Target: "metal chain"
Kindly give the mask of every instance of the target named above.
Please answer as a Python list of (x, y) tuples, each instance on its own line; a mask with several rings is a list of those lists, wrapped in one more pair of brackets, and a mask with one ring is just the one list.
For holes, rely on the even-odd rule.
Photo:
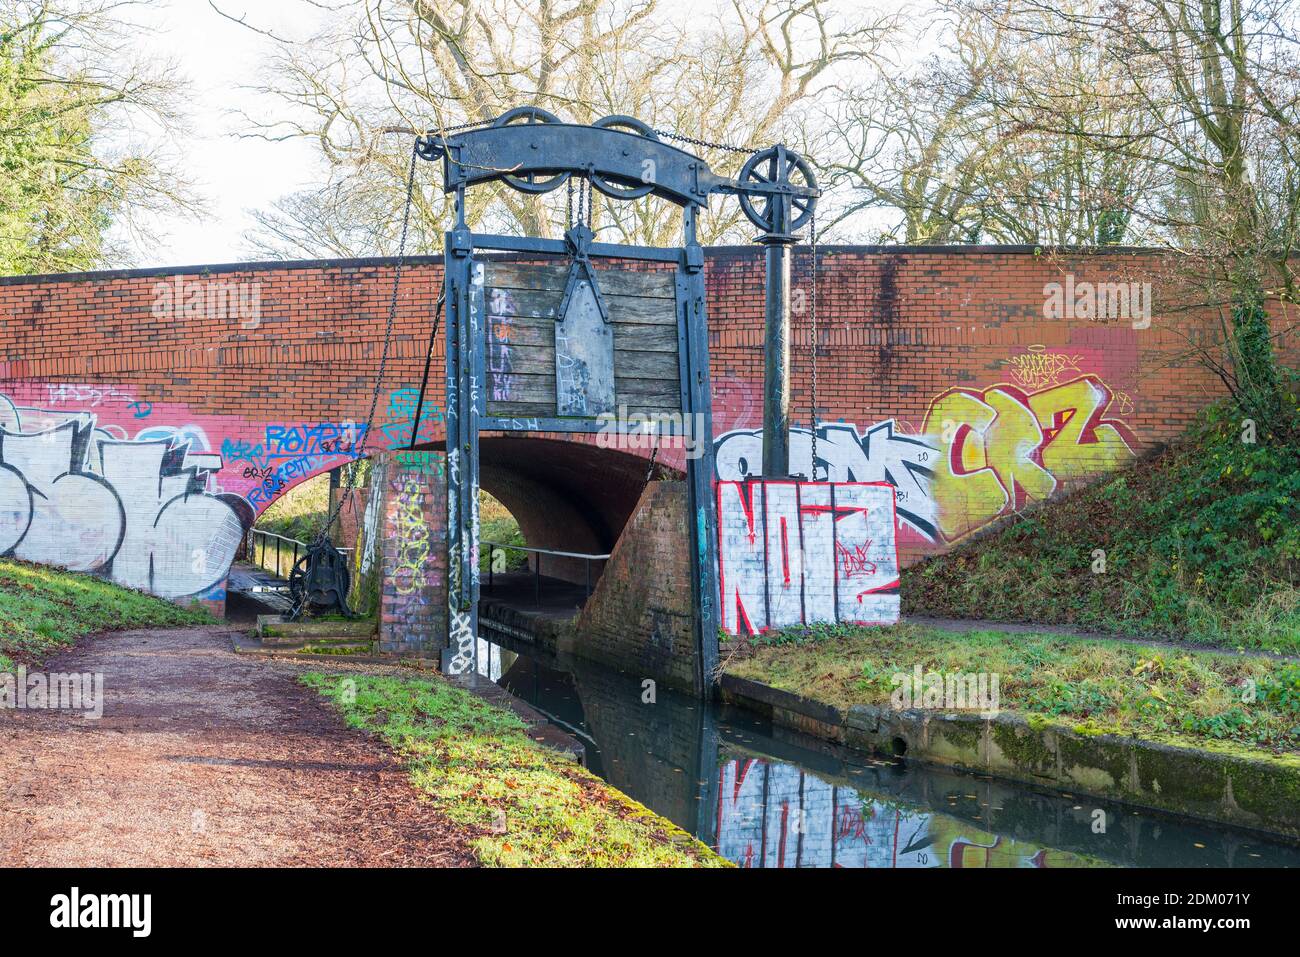
[(423, 137), (427, 138), (435, 136), (440, 139), (445, 139), (447, 135), (468, 130), (492, 125), (496, 119), (488, 119), (468, 122), (450, 127), (443, 127), (426, 131)]
[(815, 481), (817, 477), (817, 412), (818, 390), (818, 353), (817, 304), (818, 272), (818, 254), (816, 217), (814, 211), (810, 216), (810, 254), (811, 290), (809, 334), (811, 357), (811, 394), (810, 417), (811, 439), (811, 477)]
[(727, 144), (713, 142), (654, 127), (653, 132), (662, 137), (696, 146), (743, 154), (753, 154), (759, 152), (758, 148), (744, 147), (739, 147)]
[[(362, 447), (369, 437), (386, 369), (398, 300), (400, 280), (405, 262), (410, 216), (413, 200), (417, 154), (413, 146), (409, 165), (405, 200), (399, 244), (388, 308), (380, 362), (365, 423), (365, 428), (360, 437)], [(348, 467), (348, 491), (340, 496), (317, 540), (323, 540), (327, 538), (344, 505), (355, 493), (355, 481), (360, 458), (354, 457)], [(348, 451), (355, 456), (358, 451), (355, 441)]]

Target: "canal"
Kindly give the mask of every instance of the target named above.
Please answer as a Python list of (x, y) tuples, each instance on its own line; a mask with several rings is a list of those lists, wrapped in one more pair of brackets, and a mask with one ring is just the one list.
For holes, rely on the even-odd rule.
[(609, 783), (685, 829), (742, 867), (1215, 867), (1300, 866), (1300, 848), (1231, 829), (1086, 798), (1032, 789), (991, 778), (866, 755), (776, 727), (743, 709), (701, 702), (659, 687), (652, 696), (639, 680), (575, 658), (538, 658), (527, 648), (479, 642), (479, 671), (565, 728), (585, 746), (587, 766)]

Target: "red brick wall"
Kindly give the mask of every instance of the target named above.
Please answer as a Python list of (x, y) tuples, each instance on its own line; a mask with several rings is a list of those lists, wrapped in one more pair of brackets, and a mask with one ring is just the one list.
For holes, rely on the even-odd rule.
[(576, 654), (631, 672), (635, 678), (661, 680), (672, 687), (689, 692), (699, 691), (698, 660), (694, 636), (690, 558), (683, 531), (688, 525), (686, 483), (681, 481), (661, 481), (648, 484), (610, 558), (608, 566), (580, 614), (574, 634)]
[[(0, 424), (16, 435), (64, 427), (66, 441), (51, 452), (4, 440), (0, 501), (66, 473), (83, 474), (123, 506), (114, 528), (53, 499), (19, 502), (0, 531), (0, 551), (102, 571), (132, 583), (167, 575), (204, 601), (221, 602), (228, 538), (286, 488), (343, 462), (374, 388), (392, 273), (390, 261), (346, 261), (0, 279), (0, 408)], [(887, 470), (914, 520), (899, 532), (905, 560), (939, 549), (1003, 513), (1171, 440), (1218, 390), (1216, 380), (1183, 353), (1187, 336), (1212, 328), (1208, 310), (1188, 308), (1171, 266), (1152, 253), (1124, 251), (1058, 257), (1020, 250), (830, 248), (824, 248), (818, 290), (819, 422), (819, 457), (830, 462), (833, 479), (871, 481)], [(756, 248), (710, 250), (707, 261), (715, 434), (761, 428), (762, 253)], [(402, 278), (389, 362), (367, 451), (405, 444), (441, 279), (437, 259), (413, 261)], [(1044, 319), (1045, 286), (1069, 276), (1084, 281), (1152, 282), (1152, 327), (1086, 318)], [(811, 370), (806, 311), (794, 322), (794, 424), (807, 426)], [(442, 438), (441, 347), (436, 354), (420, 439)], [(117, 456), (114, 476), (104, 475), (96, 441), (159, 443), (171, 452), (152, 461), (137, 449)], [(134, 500), (147, 472), (181, 495), (182, 506)], [(718, 446), (725, 467), (737, 470), (749, 440), (742, 435)], [(795, 254), (795, 300), (808, 296), (807, 256)], [(128, 551), (113, 550), (115, 530)]]

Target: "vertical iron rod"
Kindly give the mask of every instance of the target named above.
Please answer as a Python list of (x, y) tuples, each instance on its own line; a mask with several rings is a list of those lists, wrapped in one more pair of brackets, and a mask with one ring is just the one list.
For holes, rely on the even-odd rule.
[(789, 423), (790, 387), (789, 365), (790, 355), (789, 329), (790, 325), (790, 245), (774, 236), (766, 242), (765, 315), (765, 343), (763, 465), (763, 476), (785, 476), (789, 474)]

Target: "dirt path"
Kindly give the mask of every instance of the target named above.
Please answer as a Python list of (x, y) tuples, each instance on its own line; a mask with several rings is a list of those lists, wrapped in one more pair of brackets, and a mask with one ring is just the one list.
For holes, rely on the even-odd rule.
[(236, 656), (225, 628), (125, 632), (93, 638), (46, 663), (47, 672), (103, 672), (104, 716), (97, 721), (58, 711), (0, 711), (0, 865), (86, 866), (305, 865), (466, 865), (472, 862), (464, 834), (420, 799), (397, 762), (382, 744), (346, 727), (316, 694), (294, 682), (295, 666)]

